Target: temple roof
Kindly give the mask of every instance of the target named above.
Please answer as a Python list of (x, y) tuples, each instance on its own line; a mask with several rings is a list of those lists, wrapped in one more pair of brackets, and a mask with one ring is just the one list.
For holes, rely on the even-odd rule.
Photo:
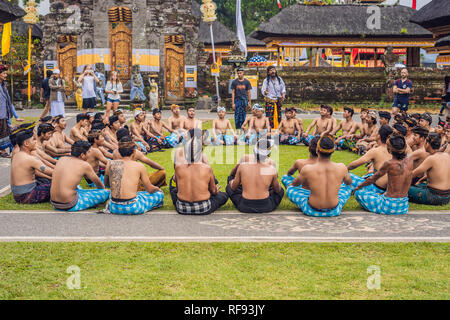
[(0, 2), (0, 23), (7, 23), (13, 21), (26, 15), (26, 12), (21, 8), (17, 5), (13, 3), (8, 1), (3, 0), (1, 1)]
[[(230, 44), (237, 40), (237, 36), (230, 30), (224, 25), (220, 22), (216, 20), (212, 25), (213, 29), (214, 43), (217, 44)], [(210, 29), (209, 24), (204, 22), (201, 20), (199, 28), (198, 37), (199, 42), (203, 42), (205, 44), (211, 44), (211, 40)], [(202, 15), (200, 9), (200, 4), (196, 0), (192, 0), (192, 12), (195, 17), (201, 18)]]
[(447, 46), (450, 46), (450, 36), (446, 36), (448, 37), (444, 37), (438, 40), (435, 45), (436, 48)]
[(441, 26), (450, 25), (450, 0), (434, 0), (429, 3), (413, 14), (410, 21), (419, 25), (425, 28), (431, 28)]
[(369, 29), (367, 25), (368, 20), (373, 14), (367, 5), (325, 5), (321, 6), (313, 5), (295, 4), (285, 8), (276, 15), (266, 22), (260, 25), (254, 37), (261, 40), (270, 37), (309, 37), (313, 36), (320, 37), (358, 37), (381, 38), (385, 37), (394, 38), (416, 38), (420, 37), (431, 38), (432, 34), (427, 30), (409, 21), (415, 10), (408, 7), (399, 5), (387, 6), (378, 6), (381, 14), (380, 24), (380, 28)]
[(246, 40), (247, 46), (265, 46), (266, 44), (266, 43), (262, 41), (255, 38), (254, 37), (256, 33), (254, 30), (253, 32), (248, 35), (247, 34)]

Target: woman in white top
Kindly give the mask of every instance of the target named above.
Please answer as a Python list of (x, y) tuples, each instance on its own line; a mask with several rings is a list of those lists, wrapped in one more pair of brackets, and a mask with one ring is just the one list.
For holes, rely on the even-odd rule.
[(80, 76), (78, 82), (82, 84), (83, 108), (85, 111), (88, 110), (87, 112), (93, 112), (93, 110), (96, 106), (96, 100), (95, 83), (99, 83), (100, 80), (96, 77), (91, 65), (85, 65), (83, 72)]
[(123, 91), (123, 87), (119, 79), (118, 78), (118, 74), (116, 71), (112, 71), (110, 75), (110, 78), (106, 85), (105, 92), (106, 93), (108, 94), (107, 98), (106, 113), (106, 117), (109, 118), (111, 110), (111, 106), (113, 109), (113, 114), (118, 109), (120, 102), (120, 95)]

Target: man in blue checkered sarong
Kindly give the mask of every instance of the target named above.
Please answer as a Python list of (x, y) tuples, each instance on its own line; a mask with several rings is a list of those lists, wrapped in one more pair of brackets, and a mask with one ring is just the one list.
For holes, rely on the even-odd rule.
[[(361, 206), (368, 211), (380, 214), (395, 215), (406, 214), (409, 208), (408, 193), (412, 180), (413, 164), (414, 162), (406, 153), (407, 144), (403, 136), (393, 135), (387, 141), (388, 152), (392, 154), (392, 160), (386, 161), (382, 167), (372, 176), (367, 179), (355, 189), (355, 195), (356, 199)], [(388, 177), (387, 191), (383, 194), (379, 194), (375, 192), (367, 190), (365, 187), (370, 185), (386, 174)]]
[(312, 164), (317, 163), (318, 159), (317, 150), (317, 144), (319, 140), (319, 137), (314, 137), (309, 145), (309, 151), (310, 155), (308, 159), (299, 159), (295, 161), (292, 167), (288, 170), (287, 174), (283, 176), (281, 180), (284, 186), (287, 188), (295, 179), (293, 175), (298, 171), (299, 175), (303, 167), (309, 164)]
[[(107, 201), (110, 192), (104, 189), (104, 185), (99, 177), (95, 172), (92, 167), (87, 161), (87, 154), (92, 146), (86, 141), (75, 141), (71, 148), (71, 157), (64, 157), (59, 160), (53, 172), (51, 188), (50, 192), (51, 196), (51, 203), (55, 209), (71, 212), (83, 211), (97, 206)], [(84, 177), (86, 177), (95, 184), (98, 189), (82, 189), (77, 187)]]
[(287, 190), (287, 195), (290, 200), (299, 207), (305, 215), (317, 217), (330, 217), (340, 215), (343, 207), (351, 195), (351, 178), (345, 165), (341, 163), (335, 163), (331, 161), (331, 156), (335, 149), (334, 139), (328, 135), (319, 139), (317, 144), (318, 162), (303, 167), (298, 178), (293, 181)]
[[(162, 206), (164, 196), (161, 190), (150, 182), (145, 165), (135, 160), (136, 150), (136, 146), (131, 136), (124, 136), (119, 141), (119, 152), (122, 159), (110, 161), (107, 166), (105, 172), (105, 184), (111, 187), (111, 197), (106, 207), (105, 212), (121, 215), (139, 215)], [(141, 182), (145, 191), (137, 192)]]
[(232, 106), (235, 113), (235, 124), (236, 130), (240, 129), (245, 120), (246, 116), (246, 111), (251, 105), (251, 93), (252, 87), (250, 81), (244, 77), (244, 70), (241, 66), (236, 70), (238, 78), (232, 81), (231, 85), (232, 93)]

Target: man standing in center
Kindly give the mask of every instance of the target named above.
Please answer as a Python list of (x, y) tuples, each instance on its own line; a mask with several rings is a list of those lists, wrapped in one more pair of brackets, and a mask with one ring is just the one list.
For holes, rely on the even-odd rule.
[(267, 69), (267, 78), (263, 82), (262, 89), (261, 89), (266, 103), (265, 107), (266, 115), (269, 119), (270, 124), (271, 128), (277, 129), (278, 125), (281, 121), (281, 109), (286, 97), (286, 87), (284, 81), (279, 77), (275, 67), (270, 65)]
[(232, 93), (232, 106), (235, 113), (235, 124), (236, 130), (240, 129), (245, 120), (246, 116), (246, 110), (251, 108), (251, 91), (252, 87), (249, 80), (244, 78), (244, 69), (240, 66), (237, 71), (238, 78), (233, 81), (231, 85)]

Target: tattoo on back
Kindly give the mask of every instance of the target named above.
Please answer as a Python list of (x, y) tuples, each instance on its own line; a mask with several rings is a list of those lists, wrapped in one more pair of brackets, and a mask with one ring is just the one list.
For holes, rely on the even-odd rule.
[(110, 181), (111, 189), (114, 198), (120, 198), (121, 190), (121, 183), (123, 175), (124, 167), (124, 163), (121, 161), (111, 161), (110, 172)]
[(40, 169), (42, 172), (45, 172), (46, 166), (41, 166)]

